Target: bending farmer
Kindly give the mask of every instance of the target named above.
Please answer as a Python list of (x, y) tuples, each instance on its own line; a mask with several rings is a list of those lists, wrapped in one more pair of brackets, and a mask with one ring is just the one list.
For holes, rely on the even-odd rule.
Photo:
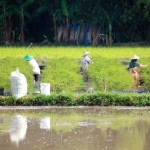
[(41, 81), (40, 80), (40, 69), (37, 62), (34, 58), (34, 57), (30, 55), (27, 55), (22, 58), (27, 61), (28, 61), (29, 64), (32, 68), (34, 78), (35, 82)]
[(93, 64), (93, 61), (89, 58), (88, 54), (89, 56), (90, 52), (84, 52), (82, 60), (81, 69), (81, 71), (85, 71), (85, 69), (87, 69), (89, 64)]
[(138, 68), (141, 67), (145, 67), (148, 65), (143, 65), (136, 61), (139, 59), (140, 59), (140, 57), (136, 55), (135, 55), (131, 58), (131, 62), (129, 64), (129, 68), (128, 66), (129, 71), (134, 78), (136, 88), (135, 86), (135, 90), (138, 90), (140, 76), (139, 75)]

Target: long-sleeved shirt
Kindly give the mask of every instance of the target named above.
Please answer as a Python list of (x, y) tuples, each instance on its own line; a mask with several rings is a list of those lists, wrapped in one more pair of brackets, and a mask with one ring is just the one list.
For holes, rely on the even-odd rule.
[(90, 59), (88, 55), (84, 56), (83, 55), (82, 64), (82, 69), (85, 70), (88, 66), (89, 64), (93, 64), (92, 60)]
[(38, 65), (38, 64), (35, 59), (32, 59), (28, 61), (29, 63), (29, 65), (31, 65), (33, 69), (33, 74), (40, 74), (40, 69)]

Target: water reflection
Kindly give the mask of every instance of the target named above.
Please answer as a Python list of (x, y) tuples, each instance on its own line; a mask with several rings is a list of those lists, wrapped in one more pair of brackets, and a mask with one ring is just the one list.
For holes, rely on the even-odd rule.
[(50, 129), (50, 117), (43, 117), (45, 118), (41, 118), (40, 123), (40, 129)]
[(0, 123), (1, 125), (4, 121), (4, 118), (0, 117)]
[(18, 114), (13, 117), (12, 118), (10, 128), (10, 133), (9, 131), (11, 142), (14, 142), (18, 145), (20, 141), (25, 139), (27, 128), (27, 118), (28, 117), (24, 116)]
[[(133, 110), (125, 109), (127, 110), (123, 110), (108, 108), (93, 107), (89, 108), (81, 108), (77, 109), (71, 108), (56, 108), (36, 110), (24, 110), (4, 111), (0, 110), (1, 116), (3, 119), (3, 123), (0, 123), (0, 150), (65, 150), (125, 150), (149, 150), (150, 145), (149, 141), (150, 137), (150, 109), (144, 110), (139, 109)], [(11, 128), (10, 132), (4, 132), (7, 131), (7, 127)], [(12, 143), (17, 143), (17, 147), (15, 144)], [(20, 115), (16, 115), (17, 112)], [(8, 119), (11, 118), (11, 120)]]

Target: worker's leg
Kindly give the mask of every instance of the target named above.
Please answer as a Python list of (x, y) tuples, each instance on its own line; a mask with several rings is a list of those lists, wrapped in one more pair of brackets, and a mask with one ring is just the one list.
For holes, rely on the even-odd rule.
[(134, 76), (135, 86), (135, 90), (138, 90), (139, 82), (139, 80), (140, 78), (138, 73), (135, 73)]
[(38, 74), (34, 74), (35, 86), (35, 91), (40, 91), (40, 75)]
[(34, 74), (34, 78), (35, 82), (41, 81), (40, 80), (40, 75), (38, 74)]

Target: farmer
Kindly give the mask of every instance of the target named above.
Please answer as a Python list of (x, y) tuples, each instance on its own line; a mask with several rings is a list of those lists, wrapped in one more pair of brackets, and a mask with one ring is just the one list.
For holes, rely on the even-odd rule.
[(90, 52), (84, 52), (81, 65), (81, 71), (84, 72), (85, 70), (86, 69), (87, 69), (89, 64), (93, 64), (93, 61), (89, 58), (88, 54), (89, 56)]
[(129, 64), (128, 69), (130, 73), (134, 78), (135, 84), (135, 88), (136, 86), (135, 90), (138, 90), (140, 76), (139, 75), (138, 68), (141, 67), (143, 68), (147, 66), (148, 65), (143, 65), (136, 61), (139, 59), (140, 59), (140, 57), (136, 55), (135, 54), (132, 58), (131, 56), (131, 60)]
[(30, 55), (27, 55), (22, 58), (27, 61), (28, 61), (29, 64), (32, 68), (34, 78), (35, 82), (38, 82), (40, 79), (40, 69), (37, 62), (34, 58), (34, 57)]

